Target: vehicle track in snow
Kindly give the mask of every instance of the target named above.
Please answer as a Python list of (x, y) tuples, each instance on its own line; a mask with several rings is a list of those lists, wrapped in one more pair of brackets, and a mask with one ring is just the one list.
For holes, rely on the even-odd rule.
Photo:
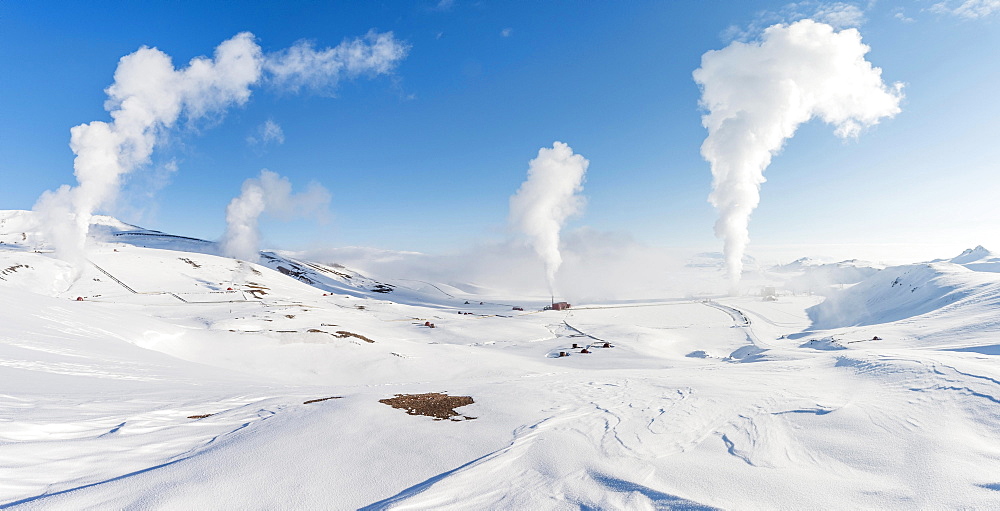
[(720, 304), (710, 300), (700, 302), (705, 305), (725, 312), (733, 318), (735, 325), (743, 329), (747, 338), (753, 346), (763, 350), (775, 348), (777, 347), (761, 341), (752, 328), (752, 321), (740, 310), (730, 306)]

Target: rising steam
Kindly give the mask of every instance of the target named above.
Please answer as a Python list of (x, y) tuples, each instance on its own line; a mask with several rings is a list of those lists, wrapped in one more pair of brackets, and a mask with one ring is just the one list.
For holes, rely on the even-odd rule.
[(567, 144), (556, 141), (551, 149), (541, 147), (536, 158), (530, 161), (527, 179), (510, 199), (510, 224), (527, 236), (530, 244), (544, 263), (550, 291), (554, 289), (555, 275), (563, 261), (560, 252), (560, 230), (568, 218), (581, 212), (586, 201), (578, 193), (582, 191), (584, 178), (589, 162), (579, 154), (575, 154)]
[(176, 70), (169, 56), (155, 48), (144, 47), (120, 60), (114, 76), (116, 81), (106, 90), (108, 97), (104, 107), (111, 113), (112, 122), (95, 121), (72, 128), (70, 146), (75, 154), (74, 171), (78, 183), (76, 187), (63, 186), (54, 192), (46, 191), (36, 204), (46, 236), (61, 256), (77, 264), (81, 260), (92, 214), (97, 209), (112, 202), (117, 196), (122, 176), (148, 162), (159, 137), (183, 115), (191, 121), (235, 104), (244, 104), (250, 97), (250, 86), (260, 79), (262, 54), (250, 33), (241, 33), (216, 47), (214, 59), (200, 57), (192, 60), (186, 69)]
[[(215, 49), (214, 58), (196, 57), (184, 69), (175, 69), (170, 56), (155, 48), (143, 47), (121, 59), (114, 75), (115, 82), (105, 90), (108, 96), (104, 107), (111, 114), (112, 122), (95, 121), (72, 128), (70, 146), (75, 155), (74, 171), (78, 184), (74, 188), (67, 185), (43, 194), (34, 207), (40, 218), (41, 228), (60, 256), (74, 263), (81, 263), (91, 217), (96, 210), (113, 203), (121, 186), (123, 176), (148, 163), (154, 150), (165, 134), (182, 119), (190, 123), (210, 115), (220, 115), (233, 106), (246, 104), (251, 95), (251, 86), (266, 82), (278, 87), (296, 89), (305, 83), (316, 89), (335, 86), (341, 77), (388, 73), (405, 57), (409, 47), (395, 39), (392, 33), (370, 33), (363, 39), (348, 40), (333, 48), (316, 50), (306, 43), (300, 43), (292, 49), (265, 55), (250, 32), (243, 32), (222, 43)], [(303, 59), (321, 67), (300, 66)]]
[(331, 198), (329, 192), (322, 186), (317, 183), (311, 183), (306, 192), (292, 194), (292, 187), (288, 179), (263, 168), (258, 178), (250, 178), (243, 183), (240, 196), (233, 199), (227, 207), (226, 214), (227, 227), (222, 243), (222, 252), (227, 256), (256, 263), (258, 258), (260, 237), (258, 223), (260, 216), (265, 213), (286, 220), (297, 217), (323, 216), (327, 210)]
[(765, 181), (763, 172), (787, 139), (791, 138), (799, 125), (815, 117), (835, 126), (835, 135), (845, 138), (857, 136), (863, 128), (877, 124), (882, 117), (891, 117), (900, 112), (901, 83), (888, 88), (881, 78), (881, 70), (864, 59), (870, 48), (862, 43), (860, 33), (855, 29), (837, 31), (829, 25), (806, 19), (788, 25), (778, 24), (765, 30), (761, 41), (749, 43), (735, 42), (724, 49), (703, 54), (701, 67), (694, 72), (694, 79), (702, 88), (701, 104), (708, 112), (702, 120), (709, 133), (701, 149), (703, 157), (711, 164), (714, 188), (708, 200), (720, 211), (715, 226), (716, 237), (723, 238), (728, 277), (734, 287), (741, 277), (743, 254), (749, 241), (748, 225), (751, 212), (758, 205), (760, 185)]

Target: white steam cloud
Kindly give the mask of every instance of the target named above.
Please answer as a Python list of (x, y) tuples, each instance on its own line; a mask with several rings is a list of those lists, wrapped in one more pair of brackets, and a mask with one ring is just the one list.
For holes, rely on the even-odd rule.
[(749, 241), (748, 225), (751, 213), (759, 203), (763, 173), (773, 157), (801, 124), (815, 117), (835, 126), (835, 134), (840, 137), (855, 137), (862, 129), (900, 112), (901, 83), (889, 88), (881, 79), (881, 70), (864, 59), (870, 48), (862, 43), (860, 33), (855, 29), (836, 30), (829, 25), (806, 19), (787, 25), (775, 25), (765, 30), (761, 42), (735, 42), (723, 49), (703, 54), (701, 67), (692, 74), (702, 89), (701, 105), (709, 112), (701, 118), (709, 133), (701, 149), (702, 156), (711, 164), (714, 188), (708, 200), (719, 210), (719, 218), (715, 225), (716, 236), (723, 239), (728, 277), (733, 287), (739, 281), (742, 270), (742, 259)]
[(323, 216), (327, 209), (331, 199), (329, 192), (318, 183), (311, 183), (306, 192), (293, 195), (291, 184), (288, 179), (268, 170), (263, 169), (258, 178), (250, 178), (243, 183), (240, 196), (233, 199), (227, 207), (226, 214), (227, 227), (222, 243), (222, 250), (225, 255), (247, 261), (256, 262), (258, 258), (260, 239), (258, 224), (260, 216), (265, 213), (287, 220), (296, 217)]
[(186, 69), (175, 69), (170, 57), (156, 48), (143, 47), (120, 60), (114, 76), (115, 81), (106, 91), (108, 98), (104, 106), (111, 114), (112, 122), (95, 121), (72, 128), (70, 146), (75, 155), (74, 170), (78, 183), (75, 187), (63, 186), (54, 192), (46, 191), (33, 208), (41, 215), (42, 228), (61, 256), (76, 264), (81, 260), (91, 217), (95, 210), (112, 202), (120, 189), (122, 176), (147, 163), (162, 133), (173, 126), (183, 116), (192, 121), (235, 104), (244, 104), (250, 97), (250, 85), (260, 80), (262, 53), (250, 33), (242, 33), (218, 45), (213, 59), (202, 57), (193, 59)]
[(585, 199), (577, 193), (582, 192), (585, 173), (590, 162), (572, 150), (567, 144), (556, 141), (551, 148), (541, 148), (536, 158), (530, 161), (527, 178), (515, 195), (510, 198), (510, 224), (527, 236), (532, 247), (543, 261), (546, 269), (546, 276), (550, 291), (554, 290), (555, 276), (562, 262), (559, 245), (561, 228), (568, 218), (583, 211)]
[[(60, 256), (73, 263), (81, 264), (91, 217), (95, 211), (114, 202), (121, 188), (123, 176), (148, 163), (154, 150), (165, 134), (182, 118), (191, 123), (210, 115), (222, 115), (229, 107), (247, 104), (253, 87), (269, 77), (272, 83), (296, 89), (304, 83), (314, 88), (332, 87), (344, 76), (389, 73), (404, 56), (410, 47), (394, 38), (392, 33), (369, 33), (363, 38), (345, 41), (336, 47), (318, 51), (303, 43), (284, 51), (265, 56), (250, 32), (243, 32), (220, 44), (215, 50), (213, 58), (196, 57), (183, 70), (175, 68), (169, 55), (155, 48), (144, 47), (120, 59), (113, 82), (106, 90), (108, 97), (104, 107), (111, 114), (112, 122), (95, 121), (72, 128), (70, 145), (75, 155), (74, 171), (78, 184), (73, 187), (66, 185), (42, 195), (34, 207), (47, 238)], [(261, 136), (275, 140), (281, 138), (273, 131)]]

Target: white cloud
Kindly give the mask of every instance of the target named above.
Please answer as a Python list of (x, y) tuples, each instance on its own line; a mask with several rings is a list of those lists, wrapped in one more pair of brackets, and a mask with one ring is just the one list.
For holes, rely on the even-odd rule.
[(274, 141), (280, 144), (284, 142), (284, 135), (280, 126), (276, 123), (269, 119), (261, 127), (261, 136), (264, 143)]
[(304, 87), (319, 91), (332, 89), (344, 78), (351, 78), (365, 74), (377, 75), (390, 73), (408, 53), (410, 46), (396, 39), (392, 32), (378, 33), (372, 31), (362, 38), (347, 40), (335, 47), (316, 50), (310, 41), (300, 41), (287, 50), (267, 55), (263, 67), (270, 75), (272, 83), (280, 87), (296, 91)]
[(284, 144), (285, 139), (282, 127), (269, 118), (268, 120), (257, 127), (256, 134), (247, 137), (248, 144), (253, 145), (264, 145), (270, 143)]
[(949, 14), (968, 19), (976, 19), (985, 17), (991, 15), (995, 12), (1000, 11), (1000, 0), (966, 0), (954, 7), (953, 6), (955, 2), (945, 1), (935, 4), (929, 9), (933, 12)]
[(512, 33), (512, 29), (508, 27), (509, 28), (504, 28), (500, 33), (501, 36), (507, 38), (505, 37), (510, 37)]
[(831, 3), (819, 6), (811, 18), (827, 24), (839, 29), (855, 27), (861, 26), (865, 20), (864, 11), (856, 5), (840, 2)]
[(733, 25), (727, 28), (722, 34), (723, 39), (727, 41), (746, 41), (758, 38), (765, 29), (776, 24), (788, 24), (804, 19), (811, 19), (825, 23), (839, 29), (860, 27), (866, 21), (865, 14), (865, 9), (857, 4), (848, 2), (823, 2), (811, 0), (787, 3), (778, 10), (766, 10), (758, 12), (752, 21), (744, 27)]
[(912, 23), (916, 21), (914, 18), (910, 17), (905, 14), (905, 10), (902, 7), (894, 9), (893, 17), (898, 20), (905, 23)]

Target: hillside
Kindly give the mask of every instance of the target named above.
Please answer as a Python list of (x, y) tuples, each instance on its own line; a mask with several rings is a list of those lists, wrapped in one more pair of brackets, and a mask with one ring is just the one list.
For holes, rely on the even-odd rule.
[[(997, 276), (948, 261), (885, 269), (829, 298), (783, 295), (775, 302), (749, 296), (579, 304), (566, 311), (541, 311), (543, 304), (518, 297), (492, 301), (442, 284), (390, 279), (281, 252), (263, 252), (258, 263), (220, 257), (214, 243), (100, 219), (81, 269), (55, 258), (24, 212), (0, 212), (0, 502), (0, 509), (173, 508), (224, 507), (244, 509), (453, 509), (990, 508), (998, 502), (1000, 463), (993, 440), (1000, 434), (1000, 372), (994, 355)], [(885, 341), (852, 342), (872, 338), (874, 328)]]
[[(852, 287), (835, 293), (822, 303), (807, 310), (816, 330), (847, 327), (870, 327), (866, 330), (876, 331), (875, 326), (881, 326), (882, 331), (892, 328), (899, 331), (899, 336), (909, 339), (902, 347), (932, 346), (995, 353), (992, 341), (1000, 331), (1000, 322), (995, 319), (1000, 302), (1000, 274), (995, 273), (994, 256), (980, 246), (949, 260), (887, 268)], [(986, 347), (976, 348), (986, 342)]]

